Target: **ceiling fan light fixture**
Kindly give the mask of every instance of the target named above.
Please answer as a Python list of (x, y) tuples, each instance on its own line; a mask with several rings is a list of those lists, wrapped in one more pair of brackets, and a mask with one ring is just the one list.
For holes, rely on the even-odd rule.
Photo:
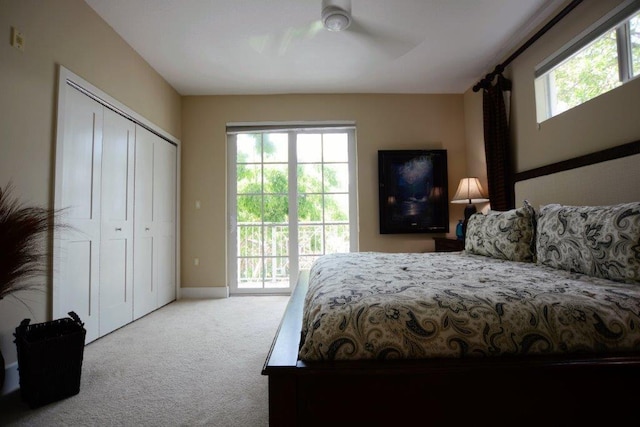
[(350, 26), (351, 22), (351, 17), (349, 13), (343, 9), (339, 7), (335, 6), (328, 6), (323, 9), (322, 14), (322, 22), (325, 28), (330, 31), (342, 31), (346, 29)]

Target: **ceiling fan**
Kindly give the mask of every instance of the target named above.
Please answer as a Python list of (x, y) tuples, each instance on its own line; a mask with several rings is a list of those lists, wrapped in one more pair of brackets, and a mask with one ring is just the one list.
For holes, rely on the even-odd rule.
[(351, 0), (321, 0), (320, 19), (316, 19), (301, 25), (289, 27), (282, 31), (251, 39), (252, 47), (260, 53), (278, 56), (285, 55), (293, 45), (302, 43), (303, 41), (318, 37), (325, 31), (333, 33), (341, 33), (339, 37), (335, 36), (332, 41), (336, 43), (358, 40), (372, 50), (389, 58), (397, 58), (408, 52), (421, 42), (399, 33), (386, 30), (369, 18), (367, 22), (363, 17), (352, 16)]
[(350, 0), (344, 1), (342, 5), (334, 4), (336, 0), (332, 1), (328, 0), (323, 0), (322, 3), (321, 22), (326, 29), (330, 31), (342, 31), (347, 29), (350, 25), (352, 20), (351, 15), (351, 4)]

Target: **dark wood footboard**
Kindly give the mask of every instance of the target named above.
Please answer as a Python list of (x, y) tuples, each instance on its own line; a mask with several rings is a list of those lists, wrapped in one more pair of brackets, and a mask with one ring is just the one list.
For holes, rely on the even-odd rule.
[(297, 409), (298, 391), (297, 387), (298, 361), (298, 349), (300, 338), (304, 300), (308, 287), (308, 271), (302, 270), (300, 274), (295, 288), (290, 299), (262, 370), (262, 374), (269, 376), (269, 426), (289, 426), (302, 425), (298, 422)]
[(478, 425), (575, 425), (586, 422), (588, 426), (595, 423), (637, 422), (637, 406), (640, 401), (640, 354), (592, 355), (564, 357), (515, 357), (387, 361), (365, 361), (304, 363), (297, 358), (304, 298), (308, 285), (308, 272), (302, 272), (292, 295), (262, 371), (269, 381), (269, 426), (360, 425), (417, 425), (453, 425), (471, 423)]

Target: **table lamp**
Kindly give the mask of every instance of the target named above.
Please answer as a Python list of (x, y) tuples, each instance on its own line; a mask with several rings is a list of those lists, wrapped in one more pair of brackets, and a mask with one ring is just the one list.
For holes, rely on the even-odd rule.
[(475, 205), (477, 203), (489, 202), (489, 200), (477, 177), (469, 177), (461, 179), (456, 192), (451, 202), (452, 203), (460, 204), (465, 203), (467, 204), (464, 211), (463, 236), (466, 235), (466, 229), (468, 220), (470, 216), (477, 212)]

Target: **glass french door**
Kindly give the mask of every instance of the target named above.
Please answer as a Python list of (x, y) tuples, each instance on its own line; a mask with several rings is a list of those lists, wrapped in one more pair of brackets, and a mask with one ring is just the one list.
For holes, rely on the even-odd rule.
[(288, 294), (294, 288), (299, 269), (308, 269), (316, 258), (326, 253), (355, 251), (357, 247), (355, 180), (355, 131), (351, 128), (282, 129), (277, 131), (247, 130), (228, 132), (229, 150), (229, 186), (228, 190), (229, 230), (228, 271), (231, 294)]

